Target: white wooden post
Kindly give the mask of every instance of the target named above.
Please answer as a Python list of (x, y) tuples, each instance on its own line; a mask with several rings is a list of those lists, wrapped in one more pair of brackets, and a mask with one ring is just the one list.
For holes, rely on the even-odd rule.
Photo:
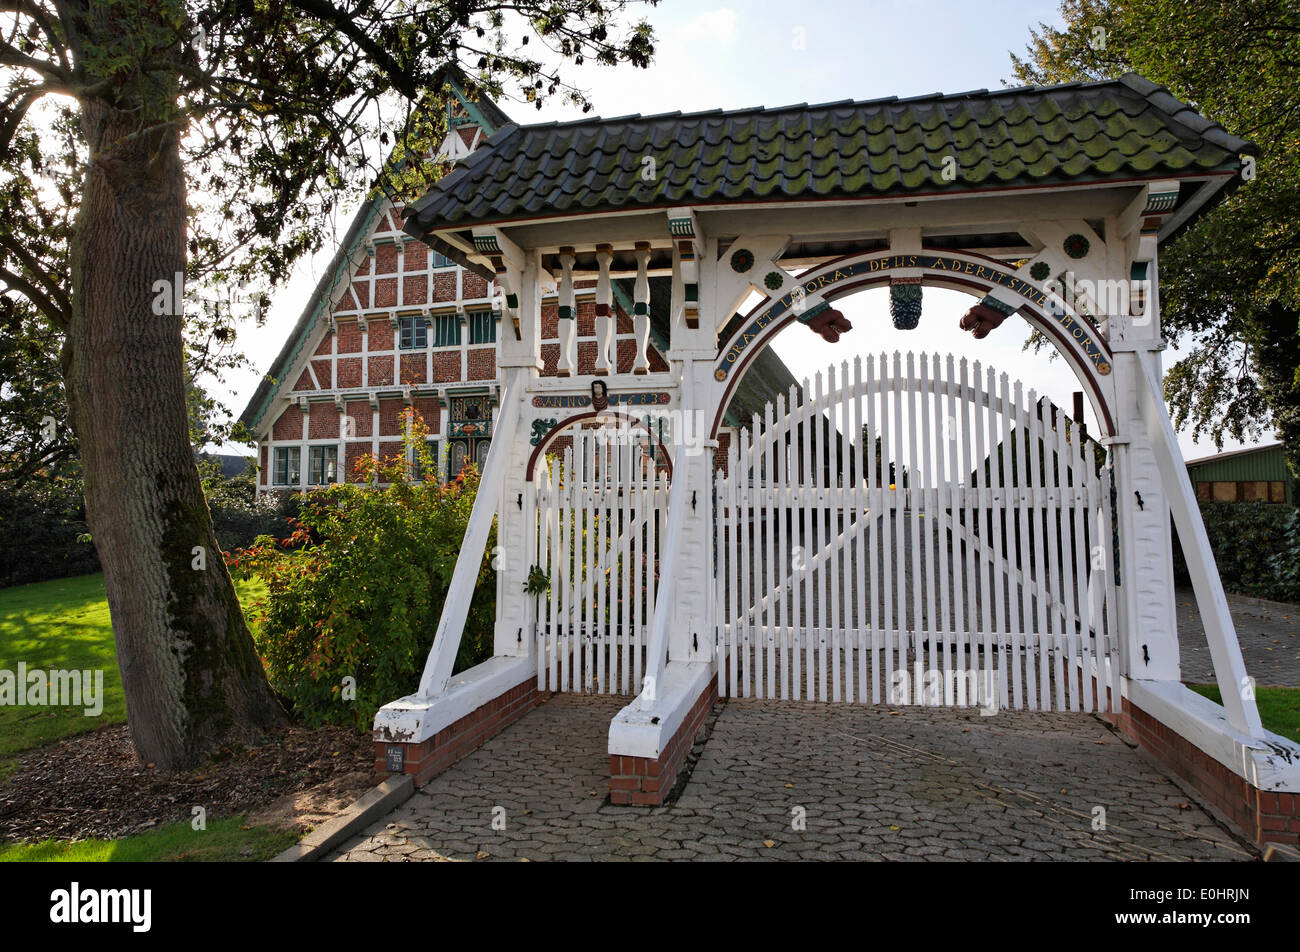
[(634, 302), (633, 327), (636, 346), (636, 351), (632, 371), (636, 375), (643, 375), (649, 373), (648, 348), (650, 324), (649, 307), (650, 292), (649, 290), (648, 265), (651, 249), (650, 242), (636, 242), (635, 251), (637, 263), (637, 273), (634, 286)]
[(432, 647), (424, 669), (418, 694), (422, 697), (432, 697), (442, 693), (451, 675), (492, 523), (497, 511), (516, 434), (527, 371), (513, 368), (503, 372), (504, 382), (495, 429), (496, 435), (491, 444), (465, 536), (461, 546)]
[(560, 351), (557, 368), (557, 377), (568, 377), (576, 374), (577, 362), (576, 333), (576, 306), (572, 273), (575, 257), (572, 247), (560, 248), (560, 260), (562, 271), (558, 292), (559, 299), (558, 312), (558, 330)]
[(597, 349), (594, 367), (594, 373), (601, 376), (611, 374), (616, 359), (614, 354), (615, 326), (612, 305), (612, 290), (609, 273), (613, 255), (613, 247), (607, 244), (599, 244), (597, 248), (596, 257), (598, 265), (595, 312), (595, 334), (597, 341)]

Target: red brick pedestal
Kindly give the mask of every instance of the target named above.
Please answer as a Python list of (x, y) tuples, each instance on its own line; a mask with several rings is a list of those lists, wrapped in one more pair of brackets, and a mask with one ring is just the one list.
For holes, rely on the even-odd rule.
[(389, 768), (389, 757), (400, 749), (402, 760), (401, 774), (414, 776), (415, 785), (420, 786), (481, 745), (487, 740), (549, 697), (549, 692), (538, 691), (535, 677), (521, 683), (464, 716), (424, 741), (414, 743), (383, 741), (375, 741), (375, 774), (380, 781), (399, 772)]
[(1300, 793), (1262, 791), (1174, 730), (1124, 698), (1122, 713), (1102, 715), (1121, 731), (1198, 791), (1213, 806), (1258, 843), (1274, 842), (1300, 846)]
[(694, 703), (678, 729), (656, 758), (610, 754), (610, 802), (617, 805), (661, 806), (673, 787), (709, 711), (718, 698), (716, 681), (711, 679), (708, 687)]

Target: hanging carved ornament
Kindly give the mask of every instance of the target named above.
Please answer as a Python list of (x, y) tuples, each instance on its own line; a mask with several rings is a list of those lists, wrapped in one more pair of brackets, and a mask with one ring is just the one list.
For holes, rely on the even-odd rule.
[(1063, 249), (1066, 255), (1074, 259), (1080, 259), (1086, 257), (1090, 250), (1090, 243), (1086, 237), (1080, 234), (1071, 234), (1064, 240)]
[(971, 331), (976, 339), (982, 339), (999, 326), (1015, 309), (991, 297), (987, 296), (967, 311), (958, 324), (961, 329)]
[(753, 267), (755, 260), (753, 253), (747, 249), (742, 248), (733, 252), (730, 259), (730, 264), (733, 270), (738, 273), (744, 273), (748, 271)]
[(1035, 263), (1031, 266), (1030, 273), (1031, 277), (1036, 281), (1041, 282), (1046, 280), (1051, 275), (1051, 266), (1046, 262), (1040, 261)]
[(805, 324), (829, 343), (837, 343), (842, 333), (852, 330), (852, 325), (841, 312), (831, 307), (824, 302), (797, 317), (799, 321)]
[(890, 285), (890, 309), (894, 327), (900, 330), (911, 330), (917, 328), (922, 312), (922, 286), (918, 283), (896, 283)]

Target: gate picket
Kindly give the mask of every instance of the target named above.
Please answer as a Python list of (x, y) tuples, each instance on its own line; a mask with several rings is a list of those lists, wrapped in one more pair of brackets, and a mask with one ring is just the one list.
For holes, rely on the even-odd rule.
[[(720, 696), (875, 704), (996, 705), (1005, 709), (1106, 711), (1120, 703), (1120, 666), (1111, 498), (1112, 472), (1099, 445), (1046, 399), (988, 367), (940, 355), (895, 353), (844, 361), (778, 397), (731, 437), (711, 481), (715, 675)], [(525, 609), (540, 690), (631, 694), (640, 690), (668, 492), (652, 443), (613, 441), (591, 427), (576, 430), (562, 451), (540, 463), (526, 496), (537, 517), (525, 538), (523, 556), (550, 581)]]

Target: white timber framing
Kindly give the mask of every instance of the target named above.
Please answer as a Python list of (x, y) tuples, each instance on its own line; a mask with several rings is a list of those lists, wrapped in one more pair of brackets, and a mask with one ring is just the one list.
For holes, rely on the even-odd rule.
[[(458, 710), (476, 679), (472, 671), (449, 679), (488, 525), (497, 517), (508, 558), (500, 576), (495, 665), (483, 673), (500, 681), (501, 664), (520, 664), (549, 686), (569, 684), (552, 662), (554, 628), (542, 632), (538, 620), (561, 618), (522, 594), (522, 581), (544, 546), (563, 545), (560, 523), (543, 514), (560, 487), (533, 479), (535, 422), (583, 415), (533, 406), (534, 399), (568, 398), (580, 404), (600, 378), (611, 395), (661, 390), (678, 416), (669, 451), (672, 467), (656, 537), (661, 566), (644, 643), (644, 669), (633, 699), (610, 723), (609, 753), (656, 757), (710, 679), (721, 677), (730, 643), (715, 637), (730, 580), (714, 573), (747, 545), (736, 545), (788, 489), (754, 493), (734, 471), (721, 483), (715, 478), (718, 434), (737, 381), (777, 333), (805, 334), (791, 309), (794, 287), (801, 287), (803, 308), (833, 307), (837, 298), (899, 278), (960, 290), (1012, 312), (1000, 334), (1023, 334), (1028, 325), (1046, 332), (1087, 393), (1094, 418), (1088, 433), (1106, 447), (1110, 466), (1084, 496), (1023, 472), (1030, 498), (1083, 519), (1085, 498), (1091, 533), (1118, 537), (1118, 571), (1098, 574), (1099, 593), (1074, 578), (1033, 578), (993, 541), (946, 565), (952, 573), (1001, 568), (1019, 590), (1004, 609), (1047, 628), (1003, 629), (1025, 649), (1025, 667), (1010, 671), (1009, 706), (1096, 709), (1047, 678), (1052, 635), (1075, 669), (1115, 688), (1107, 707), (1139, 694), (1220, 753), (1279, 740), (1262, 731), (1226, 602), (1159, 390), (1161, 337), (1156, 246), (1169, 221), (1153, 213), (1153, 196), (1172, 187), (1156, 179), (960, 193), (565, 213), (474, 228), (472, 244), (457, 227), (433, 229), (440, 239), (467, 252), (517, 298), (518, 334), (499, 332), (497, 361), (502, 397), (496, 432), (448, 601), (417, 693), (386, 706), (374, 723), (379, 738), (424, 740)], [(610, 278), (633, 278), (638, 288), (652, 274), (670, 275), (668, 373), (582, 375), (575, 361), (569, 377), (541, 379), (541, 300), (563, 283), (596, 278), (598, 300)], [(950, 475), (916, 506), (970, 511), (997, 486), (957, 488), (956, 481), (1021, 430), (1063, 446), (1066, 437), (1035, 414), (1052, 412), (1031, 394), (991, 377), (979, 403), (992, 421), (995, 406), (1008, 408), (986, 447), (971, 438), (969, 458), (938, 460)], [(1224, 700), (1221, 739), (1202, 702), (1183, 699), (1172, 593), (1170, 514), (1184, 543)], [(879, 498), (868, 463), (863, 486), (827, 486), (817, 506), (840, 511), (842, 531), (814, 554), (825, 563), (860, 552), (859, 574), (884, 581), (883, 597), (907, 598), (888, 551), (876, 552), (856, 508)], [(730, 463), (743, 469), (758, 442), (788, 431), (794, 396), (732, 436)], [(751, 590), (743, 604), (775, 644), (793, 628), (769, 599), (786, 584), (773, 576)], [(1070, 641), (1070, 628), (1104, 603), (1107, 643), (1096, 648)], [(832, 432), (849, 433), (858, 422), (833, 398), (848, 381), (802, 396), (818, 410), (840, 412)], [(956, 382), (929, 382), (923, 364), (919, 380), (899, 392), (938, 403), (959, 398)], [(1139, 265), (1147, 270), (1143, 292), (1116, 300), (1096, 291), (1113, 281), (1128, 285)], [(1068, 543), (1010, 508), (1007, 517), (1046, 548)], [(861, 680), (830, 692), (835, 700), (879, 701), (881, 690)], [(760, 302), (721, 346), (717, 337), (742, 301), (756, 293)], [(855, 637), (890, 631), (864, 608), (853, 613)], [(856, 241), (861, 251), (834, 258), (794, 250)], [(961, 245), (966, 236), (1021, 235), (1000, 248)], [(978, 359), (980, 343), (954, 330), (956, 358)], [(968, 628), (950, 603), (941, 609), (954, 639)], [(1064, 301), (1050, 295), (1042, 264), (1052, 279), (1067, 272)], [(949, 595), (943, 587), (924, 596), (942, 607)], [(750, 268), (733, 265), (737, 250), (749, 251)], [(737, 505), (758, 511), (759, 516), (736, 520)], [(612, 552), (624, 541), (616, 532), (605, 537)], [(1112, 479), (1116, 526), (1109, 515)]]

